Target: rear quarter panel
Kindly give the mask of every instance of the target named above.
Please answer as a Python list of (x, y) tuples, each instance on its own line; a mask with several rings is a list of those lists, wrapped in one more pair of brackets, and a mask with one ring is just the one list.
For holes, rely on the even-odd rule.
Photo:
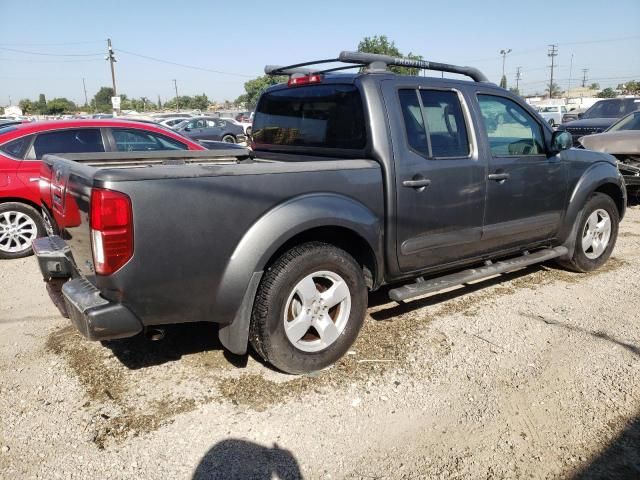
[[(121, 270), (108, 277), (95, 277), (96, 284), (107, 298), (124, 303), (147, 325), (196, 321), (232, 322), (253, 273), (261, 270), (271, 254), (284, 242), (302, 230), (339, 222), (371, 241), (380, 243), (384, 211), (380, 168), (375, 162), (362, 160), (341, 161), (284, 162), (202, 167), (176, 167), (189, 175), (178, 178), (158, 178), (135, 181), (113, 181), (106, 172), (98, 182), (101, 186), (126, 193), (132, 200), (134, 224), (134, 256)], [(170, 167), (162, 167), (167, 177), (171, 177)]]

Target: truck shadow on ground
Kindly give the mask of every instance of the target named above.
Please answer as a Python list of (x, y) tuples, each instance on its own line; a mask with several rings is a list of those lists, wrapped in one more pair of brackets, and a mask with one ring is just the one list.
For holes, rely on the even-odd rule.
[(127, 368), (135, 370), (163, 364), (180, 360), (183, 356), (208, 351), (221, 351), (227, 361), (237, 368), (244, 368), (248, 362), (248, 355), (235, 355), (225, 350), (218, 338), (218, 326), (209, 322), (198, 322), (164, 326), (164, 338), (155, 341), (148, 338), (142, 333), (132, 338), (102, 342), (103, 346), (109, 348), (117, 359)]
[(301, 480), (302, 476), (298, 462), (290, 451), (282, 449), (274, 443), (273, 448), (265, 447), (255, 443), (237, 439), (228, 439), (215, 444), (202, 458), (193, 475), (193, 480), (240, 479), (270, 480), (275, 477), (284, 480)]

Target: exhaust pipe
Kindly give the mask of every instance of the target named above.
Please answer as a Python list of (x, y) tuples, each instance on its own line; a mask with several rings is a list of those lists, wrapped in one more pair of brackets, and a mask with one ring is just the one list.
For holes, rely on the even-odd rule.
[(165, 335), (165, 331), (164, 329), (151, 327), (152, 328), (147, 328), (145, 331), (145, 335), (149, 340), (154, 341), (158, 341), (163, 339)]

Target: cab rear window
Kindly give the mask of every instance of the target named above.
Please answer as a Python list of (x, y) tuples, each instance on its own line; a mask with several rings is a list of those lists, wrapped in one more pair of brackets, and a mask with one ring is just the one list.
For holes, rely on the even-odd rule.
[(357, 88), (351, 85), (332, 84), (295, 87), (270, 92), (263, 95), (256, 110), (253, 126), (254, 145), (258, 148), (272, 146), (307, 147), (362, 150), (366, 144), (364, 115), (361, 97)]

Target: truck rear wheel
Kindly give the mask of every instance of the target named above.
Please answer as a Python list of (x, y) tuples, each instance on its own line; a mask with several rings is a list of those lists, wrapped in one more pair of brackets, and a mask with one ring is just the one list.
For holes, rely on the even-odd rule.
[(32, 249), (31, 245), (34, 239), (47, 235), (46, 233), (41, 214), (34, 208), (26, 204), (15, 202), (0, 203), (0, 259), (12, 259), (21, 258), (32, 254)]
[(355, 340), (363, 323), (367, 304), (367, 292), (361, 267), (347, 252), (331, 245), (318, 242), (310, 242), (293, 248), (280, 256), (265, 273), (258, 290), (253, 308), (250, 332), (250, 341), (253, 347), (262, 358), (284, 372), (297, 374), (320, 370), (332, 364), (345, 354)]
[(619, 221), (619, 215), (616, 205), (609, 195), (601, 193), (596, 193), (587, 201), (577, 228), (574, 253), (570, 260), (561, 262), (562, 265), (571, 270), (579, 272), (587, 272), (595, 270), (604, 264), (609, 258), (617, 240)]

